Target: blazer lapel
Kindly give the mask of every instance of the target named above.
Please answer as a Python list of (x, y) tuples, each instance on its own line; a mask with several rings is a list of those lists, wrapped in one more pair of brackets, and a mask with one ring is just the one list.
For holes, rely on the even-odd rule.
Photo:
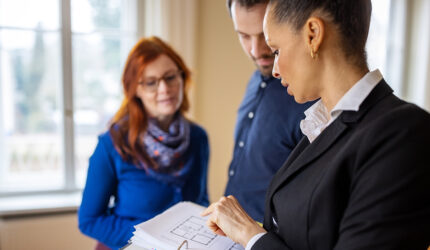
[[(309, 144), (309, 140), (305, 137), (303, 138), (293, 151), (288, 159), (275, 175), (272, 180), (266, 196), (265, 207), (271, 211), (273, 211), (273, 207), (272, 198), (275, 192), (295, 173), (304, 167), (318, 157), (330, 147), (345, 130), (348, 127), (337, 119), (329, 126), (325, 129), (323, 134), (320, 135), (316, 140)], [(272, 213), (265, 213), (264, 222), (264, 227), (268, 230), (272, 230), (273, 226), (274, 214)]]
[[(266, 194), (265, 203), (265, 208), (267, 209), (269, 205), (270, 207), (271, 195), (272, 197), (274, 190), (274, 186), (280, 181), (275, 181), (280, 178), (278, 177), (281, 171), (287, 169), (291, 164), (306, 148), (309, 144), (310, 143), (307, 137), (303, 136), (302, 138), (293, 150), (285, 162), (275, 175), (271, 181), (269, 185), (269, 187)], [(263, 223), (266, 230), (271, 230), (272, 228), (272, 217), (271, 213), (264, 212), (264, 216)]]
[[(275, 176), (272, 181), (271, 193), (269, 195), (270, 198), (275, 191), (291, 176), (317, 158), (329, 148), (342, 134), (347, 128), (347, 125), (343, 123), (340, 119), (336, 119), (330, 126), (325, 129), (324, 133), (320, 135), (317, 139), (310, 144), (306, 137), (307, 144), (301, 143), (296, 147), (298, 147), (302, 144), (304, 144), (305, 148), (301, 149), (295, 159), (289, 159)], [(297, 151), (295, 149), (293, 152)]]
[(307, 137), (305, 136), (303, 136), (303, 137), (295, 147), (283, 165), (289, 166), (306, 148), (310, 143)]
[[(357, 112), (353, 111), (345, 111), (323, 131), (317, 139), (310, 144), (307, 138), (303, 138), (293, 151), (290, 156), (276, 174), (272, 180), (266, 198), (266, 208), (270, 208), (273, 212), (271, 202), (273, 194), (281, 187), (281, 185), (297, 172), (306, 166), (330, 148), (346, 130), (349, 123), (357, 123), (365, 113), (366, 113), (378, 102), (388, 95), (392, 94), (392, 90), (384, 80), (381, 80), (364, 101)], [(271, 224), (270, 217), (271, 215), (267, 213), (268, 217), (264, 219)]]

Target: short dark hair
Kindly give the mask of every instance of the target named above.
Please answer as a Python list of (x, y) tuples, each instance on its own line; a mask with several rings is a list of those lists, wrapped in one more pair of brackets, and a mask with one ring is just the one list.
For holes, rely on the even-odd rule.
[(232, 4), (234, 1), (238, 3), (239, 5), (248, 9), (249, 9), (258, 4), (266, 4), (270, 1), (268, 0), (227, 0), (227, 7), (229, 11), (229, 12), (231, 16), (231, 8)]
[(356, 59), (356, 63), (361, 64), (366, 63), (366, 56), (365, 47), (369, 30), (371, 13), (372, 7), (371, 0), (270, 0), (271, 9), (274, 20), (279, 23), (286, 22), (290, 24), (297, 30), (301, 29), (305, 24), (308, 18), (316, 11), (322, 11), (323, 14), (328, 15), (332, 22), (337, 26), (342, 38), (342, 48), (346, 56)]

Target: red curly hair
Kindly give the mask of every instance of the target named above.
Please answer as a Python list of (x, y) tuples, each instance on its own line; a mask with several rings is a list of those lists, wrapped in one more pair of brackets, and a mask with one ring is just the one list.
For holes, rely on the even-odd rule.
[(190, 82), (190, 71), (185, 64), (181, 57), (167, 44), (157, 37), (154, 36), (141, 39), (132, 49), (127, 59), (122, 77), (124, 96), (121, 106), (114, 116), (110, 123), (109, 131), (112, 137), (115, 148), (125, 161), (131, 161), (139, 167), (143, 167), (142, 163), (151, 168), (157, 167), (153, 160), (149, 157), (144, 148), (143, 141), (139, 138), (146, 131), (148, 118), (140, 98), (136, 95), (139, 79), (142, 75), (145, 67), (156, 59), (161, 55), (167, 55), (178, 67), (183, 72), (182, 75), (184, 84), (183, 99), (179, 109), (182, 114), (188, 110), (189, 106), (189, 102), (186, 91)]

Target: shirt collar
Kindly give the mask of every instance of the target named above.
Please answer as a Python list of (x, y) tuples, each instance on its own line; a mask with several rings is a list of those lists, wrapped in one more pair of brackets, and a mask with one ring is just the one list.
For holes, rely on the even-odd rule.
[(319, 100), (315, 103), (305, 111), (305, 119), (301, 120), (300, 124), (300, 128), (302, 132), (309, 140), (311, 142), (316, 139), (320, 133), (321, 133), (328, 123), (329, 119), (327, 115), (327, 111), (321, 100)]
[(358, 111), (361, 104), (377, 84), (381, 81), (383, 77), (379, 70), (374, 70), (376, 71), (369, 72), (348, 90), (331, 111), (331, 114), (341, 111)]
[(274, 80), (276, 80), (276, 78), (275, 78), (271, 75), (263, 75), (260, 70), (257, 69), (256, 71), (257, 71), (259, 76), (261, 80), (261, 81), (270, 82)]
[(348, 90), (331, 111), (329, 116), (326, 108), (323, 104), (321, 100), (318, 101), (305, 111), (305, 119), (301, 121), (300, 126), (302, 133), (307, 136), (310, 142), (316, 139), (323, 130), (344, 111), (358, 111), (361, 104), (373, 89), (383, 78), (379, 70), (374, 70), (376, 71), (369, 72)]

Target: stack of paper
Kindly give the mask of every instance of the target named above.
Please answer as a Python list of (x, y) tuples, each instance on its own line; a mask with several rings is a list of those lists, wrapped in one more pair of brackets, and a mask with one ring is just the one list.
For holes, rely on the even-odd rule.
[(139, 249), (175, 250), (182, 245), (182, 249), (209, 250), (209, 249), (224, 250), (243, 250), (244, 248), (240, 245), (235, 243), (227, 237), (220, 236), (213, 233), (207, 228), (206, 223), (207, 218), (201, 217), (200, 213), (206, 208), (194, 203), (188, 202), (181, 202), (170, 208), (161, 214), (152, 219), (135, 226), (135, 230), (134, 235), (131, 239), (131, 245), (125, 248), (126, 250)]

